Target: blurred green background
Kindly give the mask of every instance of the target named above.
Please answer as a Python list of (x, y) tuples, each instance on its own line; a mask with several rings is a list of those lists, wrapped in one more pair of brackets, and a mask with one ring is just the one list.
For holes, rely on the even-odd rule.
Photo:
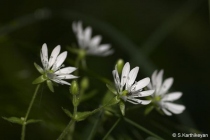
[[(102, 58), (96, 57), (88, 57), (87, 62), (88, 68), (92, 71), (112, 80), (112, 70), (118, 58), (122, 58), (126, 61), (130, 62), (132, 67), (138, 65), (140, 70), (138, 79), (150, 76), (155, 69), (165, 69), (164, 77), (174, 77), (175, 80), (172, 91), (182, 91), (183, 95), (180, 102), (186, 106), (186, 111), (182, 114), (171, 117), (161, 116), (155, 111), (148, 116), (148, 123), (142, 115), (141, 109), (130, 111), (128, 117), (163, 137), (170, 140), (172, 132), (183, 132), (192, 128), (196, 129), (204, 133), (210, 133), (210, 105), (209, 101), (210, 97), (210, 84), (209, 80), (210, 64), (209, 60), (210, 50), (210, 39), (208, 1), (206, 0), (139, 0), (99, 0), (73, 0), (53, 1), (47, 0), (43, 1), (35, 0), (1, 0), (0, 5), (0, 73), (1, 77), (0, 84), (0, 116), (8, 117), (13, 116), (19, 117), (24, 116), (35, 88), (31, 83), (39, 74), (34, 67), (33, 63), (41, 64), (39, 53), (43, 43), (47, 43), (50, 52), (59, 43), (62, 47), (62, 51), (66, 51), (66, 47), (76, 43), (76, 40), (72, 31), (71, 25), (73, 21), (82, 20), (85, 27), (92, 26), (94, 35), (101, 34), (103, 37), (102, 43), (110, 43), (115, 51), (114, 55)], [(39, 140), (56, 139), (70, 119), (62, 112), (61, 107), (67, 108), (72, 111), (72, 106), (69, 95), (68, 86), (59, 86), (55, 88), (55, 93), (51, 93), (44, 84), (38, 95), (29, 118), (42, 119), (43, 122), (27, 126), (26, 135), (26, 139), (35, 140), (40, 136)], [(84, 102), (81, 106), (80, 110), (91, 110), (97, 107), (105, 94), (106, 88), (105, 84), (93, 76), (89, 74), (91, 89), (98, 88), (98, 94), (92, 99)], [(12, 140), (19, 139), (21, 128), (19, 125), (9, 123), (0, 118), (0, 139), (5, 140)], [(131, 127), (127, 127), (122, 121), (112, 134), (114, 139), (122, 139), (127, 137), (135, 139), (140, 135), (145, 139), (148, 135)], [(76, 126), (75, 139), (80, 139), (88, 135), (88, 130), (97, 118), (97, 115), (85, 121), (80, 123)], [(116, 119), (116, 117), (109, 117), (105, 124), (103, 119), (101, 122), (102, 128), (99, 129), (94, 139), (100, 139), (104, 132), (108, 131)], [(77, 56), (68, 52), (69, 58), (73, 59)], [(82, 72), (81, 77), (87, 75)], [(70, 65), (67, 60), (66, 65)]]

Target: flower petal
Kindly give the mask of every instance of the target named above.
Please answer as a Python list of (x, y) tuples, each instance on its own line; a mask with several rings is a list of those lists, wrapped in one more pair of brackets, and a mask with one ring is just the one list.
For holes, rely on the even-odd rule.
[(74, 79), (79, 77), (72, 75), (58, 75), (60, 76), (56, 76), (60, 79)]
[(175, 114), (179, 114), (183, 112), (185, 110), (185, 106), (178, 104), (167, 102), (165, 102), (165, 108), (167, 109), (171, 112)]
[(124, 86), (127, 80), (130, 69), (130, 65), (128, 61), (124, 66), (122, 71), (121, 80), (121, 88)]
[(118, 70), (114, 70), (112, 71), (113, 75), (115, 84), (115, 86), (119, 92), (120, 89), (120, 82), (119, 75), (117, 71)]
[(152, 95), (154, 92), (154, 90), (146, 90), (148, 91), (144, 91), (136, 93), (131, 95), (133, 97), (143, 97)]
[(129, 98), (128, 96), (127, 101), (134, 104), (139, 104), (146, 105), (150, 103), (152, 101), (150, 100), (142, 100), (133, 98)]
[(156, 78), (156, 92), (159, 96), (160, 94), (159, 90), (160, 90), (162, 84), (163, 74), (163, 70), (161, 70), (158, 74)]
[(71, 84), (63, 80), (59, 79), (50, 79), (53, 81), (57, 83), (62, 84), (71, 85)]
[(166, 93), (169, 89), (173, 83), (173, 78), (166, 78), (168, 79), (164, 80), (163, 84), (160, 89), (159, 94), (162, 95)]
[(41, 59), (44, 69), (47, 69), (48, 61), (48, 49), (46, 44), (45, 42), (42, 46), (41, 53)]
[(85, 42), (89, 42), (91, 37), (92, 31), (91, 27), (87, 27), (84, 31), (84, 38)]
[(67, 56), (67, 52), (66, 51), (62, 53), (57, 57), (56, 61), (53, 66), (52, 69), (53, 70), (55, 71), (60, 68), (60, 67), (66, 58)]
[(110, 50), (109, 51), (103, 52), (104, 53), (100, 55), (102, 56), (106, 56), (110, 55), (114, 53), (114, 50)]
[(173, 113), (171, 113), (165, 109), (163, 108), (161, 108), (164, 113), (169, 116), (173, 115), (171, 114)]
[(111, 45), (109, 44), (103, 44), (99, 46), (97, 50), (97, 51), (101, 53), (104, 52), (105, 52), (110, 49)]
[(126, 84), (126, 88), (127, 90), (127, 86), (131, 86), (134, 82), (137, 76), (139, 69), (139, 67), (136, 67), (132, 69), (129, 74), (128, 77)]
[(77, 69), (78, 68), (72, 67), (67, 67), (63, 68), (55, 72), (55, 74), (60, 75), (68, 74), (71, 73)]
[(102, 37), (100, 35), (96, 35), (98, 36), (95, 36), (91, 39), (89, 47), (92, 49), (93, 48), (99, 47), (97, 46), (100, 44)]
[(152, 80), (152, 84), (153, 88), (156, 86), (156, 80), (157, 74), (157, 70), (155, 70), (152, 75), (151, 80)]
[(150, 82), (150, 78), (146, 77), (148, 78), (145, 78), (137, 82), (136, 86), (135, 91), (137, 91), (147, 86)]
[(182, 96), (182, 93), (180, 92), (172, 92), (174, 93), (170, 93), (165, 95), (164, 96), (161, 101), (174, 101), (178, 99)]
[(49, 62), (48, 69), (50, 69), (50, 68), (55, 62), (57, 57), (60, 52), (60, 45), (59, 45), (55, 47), (52, 52), (50, 57)]

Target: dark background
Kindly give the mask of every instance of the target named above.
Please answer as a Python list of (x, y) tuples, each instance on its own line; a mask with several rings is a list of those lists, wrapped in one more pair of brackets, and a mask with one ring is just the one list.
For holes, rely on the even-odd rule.
[[(0, 116), (16, 116), (20, 117), (24, 115), (33, 93), (35, 86), (30, 83), (39, 75), (33, 65), (34, 62), (41, 64), (39, 56), (39, 52), (43, 43), (47, 43), (50, 52), (59, 43), (62, 47), (62, 51), (66, 50), (66, 46), (77, 43), (71, 28), (72, 21), (82, 20), (85, 26), (92, 26), (94, 35), (101, 34), (103, 37), (102, 43), (111, 43), (115, 51), (114, 55), (108, 57), (102, 58), (92, 56), (87, 58), (88, 68), (97, 73), (111, 80), (112, 76), (111, 72), (118, 58), (122, 58), (131, 63), (131, 68), (137, 65), (140, 67), (139, 78), (150, 76), (155, 69), (165, 69), (164, 77), (174, 77), (175, 81), (171, 91), (182, 91), (183, 95), (181, 101), (186, 107), (186, 111), (182, 114), (171, 117), (162, 117), (162, 125), (168, 124), (167, 121), (171, 121), (178, 124), (182, 124), (189, 129), (193, 128), (204, 133), (210, 133), (210, 113), (209, 109), (210, 89), (209, 75), (210, 67), (209, 57), (210, 53), (209, 19), (208, 4), (207, 0), (145, 0), (106, 0), (96, 1), (86, 0), (64, 1), (16, 0), (11, 1), (1, 0), (0, 5), (0, 112)], [(40, 118), (46, 121), (42, 124), (34, 124), (27, 127), (27, 139), (37, 139), (33, 136), (39, 135), (45, 139), (56, 139), (69, 120), (61, 110), (61, 106), (72, 109), (67, 86), (60, 86), (55, 88), (56, 93), (50, 93), (46, 86), (43, 86), (41, 91), (37, 98), (30, 115), (31, 118)], [(0, 137), (5, 140), (14, 139), (19, 139), (21, 127), (15, 124), (12, 124), (0, 119)], [(102, 95), (97, 94), (93, 100), (83, 104), (87, 105), (81, 109), (88, 110), (96, 108)], [(93, 76), (89, 76), (92, 88), (96, 87), (100, 87), (99, 92), (106, 90), (105, 84), (99, 82)], [(128, 115), (136, 122), (140, 120), (134, 112)], [(123, 132), (118, 127), (113, 135)], [(162, 134), (158, 128), (154, 128), (153, 132)], [(71, 59), (75, 59), (75, 55), (69, 53), (68, 55)], [(110, 124), (107, 129), (115, 122), (109, 121), (106, 125)], [(174, 130), (172, 125), (172, 132), (179, 132), (179, 130)], [(170, 134), (165, 137), (170, 139)], [(116, 136), (115, 139), (121, 139)]]

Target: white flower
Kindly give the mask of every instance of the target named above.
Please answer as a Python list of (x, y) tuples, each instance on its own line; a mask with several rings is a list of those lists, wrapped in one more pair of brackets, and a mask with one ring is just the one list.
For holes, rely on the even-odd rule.
[(183, 105), (172, 103), (172, 101), (174, 101), (178, 99), (182, 96), (182, 93), (180, 92), (176, 92), (168, 93), (169, 88), (170, 88), (173, 83), (173, 78), (169, 78), (165, 79), (162, 83), (163, 77), (163, 70), (162, 70), (158, 73), (156, 69), (152, 75), (151, 80), (152, 78), (152, 81), (148, 86), (149, 89), (154, 89), (155, 91), (153, 95), (153, 99), (154, 101), (158, 106), (166, 115), (171, 116), (173, 112), (174, 114), (178, 114), (182, 113), (185, 109), (185, 106)]
[(137, 97), (144, 97), (149, 96), (153, 94), (154, 90), (150, 90), (144, 91), (142, 89), (147, 86), (150, 82), (150, 78), (145, 78), (137, 82), (135, 82), (135, 80), (137, 76), (139, 68), (140, 67), (137, 67), (133, 68), (130, 72), (130, 64), (127, 62), (124, 66), (122, 70), (121, 81), (116, 67), (115, 66), (115, 70), (112, 71), (114, 79), (116, 90), (117, 88), (117, 94), (125, 101), (127, 101), (134, 104), (141, 104), (146, 105), (150, 103), (152, 101), (150, 100), (145, 100), (137, 99)]
[(79, 22), (73, 22), (72, 26), (73, 30), (76, 35), (79, 46), (81, 49), (85, 50), (88, 55), (106, 56), (112, 54), (113, 52), (114, 51), (110, 49), (111, 47), (111, 45), (109, 44), (102, 44), (100, 45), (102, 38), (100, 35), (97, 35), (92, 38), (91, 37), (92, 33), (92, 29), (91, 27), (87, 27), (83, 30), (82, 24), (79, 20)]
[[(71, 73), (77, 69), (74, 67), (66, 67), (61, 69), (59, 69), (65, 65), (62, 65), (67, 56), (67, 52), (66, 51), (59, 54), (60, 52), (60, 45), (56, 46), (53, 50), (49, 59), (48, 61), (48, 49), (46, 44), (43, 44), (40, 54), (41, 60), (43, 67), (42, 69), (40, 66), (38, 66), (39, 70), (44, 76), (45, 80), (49, 80), (48, 79), (60, 84), (64, 84), (69, 85), (71, 84), (63, 80), (66, 79), (73, 79), (78, 77), (70, 74)], [(37, 65), (38, 64), (34, 65), (37, 66)]]

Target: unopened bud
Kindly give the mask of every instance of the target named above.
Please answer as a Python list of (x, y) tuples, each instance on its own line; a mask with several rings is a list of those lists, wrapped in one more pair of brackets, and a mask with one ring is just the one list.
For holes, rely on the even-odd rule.
[(123, 67), (124, 65), (124, 61), (121, 59), (120, 58), (117, 62), (117, 70), (120, 75), (122, 72)]
[(70, 89), (70, 93), (74, 95), (77, 95), (78, 93), (78, 89), (79, 91), (78, 86), (78, 85), (76, 81), (72, 81)]
[(89, 84), (89, 79), (86, 77), (84, 77), (81, 81), (81, 87), (84, 91), (85, 90), (88, 88)]

